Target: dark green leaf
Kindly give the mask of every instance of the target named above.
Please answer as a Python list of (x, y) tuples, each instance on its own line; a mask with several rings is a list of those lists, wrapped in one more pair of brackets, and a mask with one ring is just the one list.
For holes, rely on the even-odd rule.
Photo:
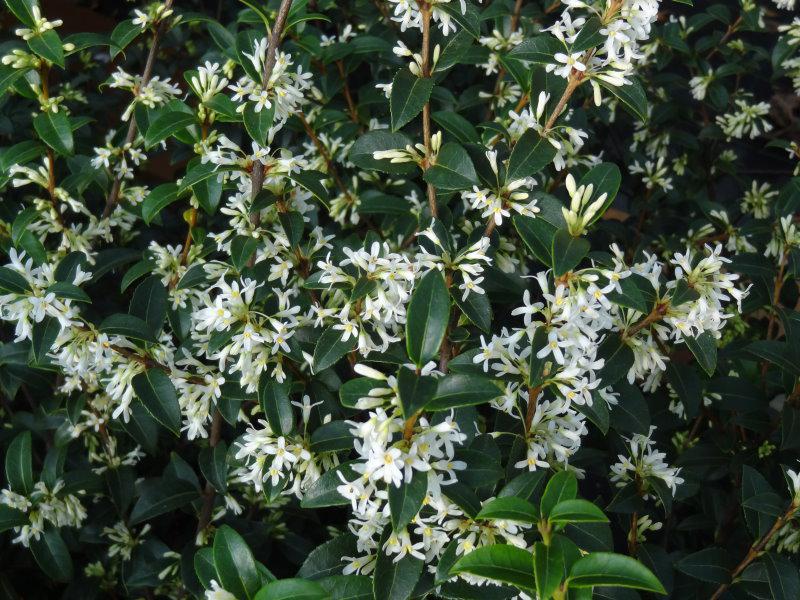
[(541, 542), (535, 542), (533, 550), (533, 567), (536, 584), (536, 590), (539, 598), (550, 598), (555, 590), (558, 588), (563, 580), (565, 573), (564, 555), (560, 545), (551, 544), (547, 545)]
[(557, 278), (572, 270), (579, 264), (588, 253), (591, 248), (589, 241), (579, 237), (574, 237), (565, 229), (561, 229), (556, 232), (553, 238), (552, 245), (553, 272)]
[(47, 576), (55, 581), (64, 582), (70, 581), (73, 576), (73, 566), (69, 551), (58, 530), (47, 527), (37, 540), (33, 538), (30, 543), (30, 549), (38, 565)]
[(515, 496), (507, 496), (493, 499), (484, 504), (480, 511), (474, 519), (486, 519), (488, 520), (497, 519), (527, 523), (537, 523), (539, 516), (537, 507), (525, 499)]
[(169, 110), (162, 113), (151, 122), (148, 127), (144, 137), (145, 141), (145, 147), (149, 149), (172, 135), (181, 131), (187, 127), (196, 123), (196, 118), (194, 114), (186, 112), (182, 110)]
[(434, 397), (425, 406), (425, 410), (431, 411), (446, 410), (457, 407), (481, 404), (491, 401), (502, 394), (502, 390), (490, 378), (467, 374), (451, 374), (437, 380), (438, 383)]
[(181, 413), (176, 391), (168, 375), (160, 369), (152, 368), (135, 376), (132, 380), (131, 384), (137, 396), (148, 411), (156, 420), (176, 435), (180, 433)]
[(420, 368), (437, 355), (447, 327), (450, 311), (449, 294), (441, 273), (434, 269), (430, 271), (422, 278), (413, 291), (407, 312), (406, 329), (406, 344), (409, 358)]
[(168, 478), (148, 479), (139, 485), (139, 497), (130, 514), (129, 525), (133, 525), (147, 521), (162, 514), (176, 510), (188, 504), (198, 498), (199, 494), (194, 485), (184, 480), (170, 477)]
[(294, 419), (289, 395), (290, 381), (278, 382), (272, 375), (265, 371), (261, 375), (259, 380), (258, 391), (259, 402), (272, 430), (278, 435), (285, 435), (293, 431)]
[(551, 163), (556, 154), (556, 149), (547, 139), (543, 138), (533, 129), (528, 129), (520, 138), (515, 145), (509, 158), (506, 181), (510, 182), (534, 175)]
[(410, 482), (403, 482), (400, 486), (388, 485), (388, 499), (393, 530), (400, 533), (418, 513), (426, 496), (428, 487), (428, 476), (426, 472), (415, 471)]
[(434, 86), (434, 80), (429, 77), (417, 77), (406, 68), (402, 68), (398, 71), (393, 80), (390, 101), (392, 131), (396, 131), (406, 124), (418, 115), (428, 101)]
[(345, 355), (356, 347), (357, 339), (354, 335), (349, 335), (348, 339), (344, 341), (341, 339), (344, 332), (340, 329), (334, 329), (333, 325), (324, 330), (317, 342), (314, 350), (313, 357), (314, 371), (318, 373), (332, 366)]
[(5, 475), (9, 486), (13, 491), (26, 496), (32, 494), (34, 484), (33, 477), (32, 460), (31, 433), (27, 431), (17, 435), (11, 442), (8, 447), (5, 458)]
[(74, 144), (71, 127), (66, 113), (63, 110), (55, 113), (50, 111), (40, 113), (34, 117), (33, 122), (34, 128), (39, 137), (51, 148), (57, 153), (61, 155), (71, 155), (74, 150)]
[(601, 552), (596, 552), (584, 556), (574, 563), (570, 571), (567, 581), (570, 588), (582, 588), (598, 586), (621, 587), (639, 589), (659, 594), (666, 594), (664, 587), (652, 572), (633, 558), (620, 554)]
[(608, 519), (600, 508), (595, 504), (586, 500), (574, 498), (561, 501), (553, 507), (548, 516), (549, 521), (557, 523), (577, 523), (608, 522)]
[(255, 600), (329, 600), (331, 596), (320, 584), (313, 581), (298, 579), (285, 579), (272, 582), (261, 588), (255, 596)]
[(214, 537), (213, 550), (214, 565), (218, 576), (220, 585), (240, 599), (249, 599), (254, 597), (261, 586), (261, 580), (253, 555), (244, 539), (233, 529), (226, 525), (222, 525), (217, 531)]
[(532, 568), (533, 562), (533, 555), (529, 552), (511, 545), (497, 544), (478, 548), (460, 558), (451, 570), (451, 574), (465, 573), (489, 579), (517, 587), (529, 594), (535, 594), (536, 585)]
[(548, 518), (555, 506), (564, 501), (574, 499), (577, 495), (577, 480), (574, 474), (570, 471), (560, 471), (553, 476), (549, 481), (542, 496), (540, 507), (541, 514), (543, 518)]

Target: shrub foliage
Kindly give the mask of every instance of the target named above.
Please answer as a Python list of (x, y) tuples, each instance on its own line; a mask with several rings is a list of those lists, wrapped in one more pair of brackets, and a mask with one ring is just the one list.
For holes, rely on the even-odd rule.
[(5, 595), (23, 598), (391, 599), (799, 598), (800, 418), (800, 129), (800, 23), (793, 0), (705, 2), (686, 0), (254, 0), (106, 6), (108, 28), (86, 33), (81, 14), (52, 14), (35, 0), (5, 0), (0, 86), (0, 385), (4, 466), (0, 504), (1, 584)]

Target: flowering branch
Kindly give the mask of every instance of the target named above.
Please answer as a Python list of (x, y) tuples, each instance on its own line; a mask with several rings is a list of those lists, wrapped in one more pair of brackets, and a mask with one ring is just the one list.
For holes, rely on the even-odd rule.
[[(161, 36), (165, 33), (167, 26), (168, 19), (164, 18), (158, 24), (155, 29), (140, 84), (139, 89), (145, 88), (150, 80)], [(111, 191), (107, 199), (103, 214), (103, 218), (108, 218), (111, 214), (118, 203), (122, 180), (122, 173), (117, 173), (112, 184)], [(123, 144), (123, 148), (133, 143), (138, 130), (135, 115), (131, 114), (127, 133)], [(166, 13), (172, 7), (173, 0), (165, 0), (164, 5)]]

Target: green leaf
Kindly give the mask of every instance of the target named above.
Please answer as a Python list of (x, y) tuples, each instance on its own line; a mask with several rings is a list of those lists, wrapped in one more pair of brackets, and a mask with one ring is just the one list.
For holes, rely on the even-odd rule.
[(570, 53), (578, 53), (596, 47), (604, 42), (605, 36), (599, 32), (605, 26), (598, 17), (592, 16), (582, 25), (570, 48)]
[[(796, 377), (800, 377), (800, 364), (790, 359), (789, 347), (786, 342), (771, 340), (758, 340), (748, 345), (746, 349), (748, 353), (756, 357), (767, 361), (775, 365)], [(2, 286), (2, 281), (0, 281), (0, 286)]]
[(326, 452), (335, 452), (353, 449), (353, 436), (350, 430), (352, 426), (343, 421), (331, 421), (320, 426), (312, 433), (310, 440), (310, 450), (315, 453)]
[[(8, 89), (12, 87), (16, 81), (25, 75), (27, 69), (16, 69), (10, 66), (0, 65), (0, 97), (3, 97)], [(4, 171), (6, 169), (0, 169), (0, 172)]]
[(687, 556), (675, 563), (675, 569), (698, 580), (714, 584), (728, 584), (731, 580), (730, 574), (731, 562), (727, 553), (724, 549), (716, 547), (709, 547)]
[(255, 104), (248, 102), (243, 113), (243, 117), (245, 128), (250, 137), (261, 146), (265, 146), (267, 142), (270, 127), (272, 126), (274, 119), (274, 104), (271, 108), (264, 107), (258, 112), (255, 111)]
[(556, 154), (556, 149), (547, 139), (543, 138), (533, 129), (528, 129), (520, 138), (515, 145), (509, 158), (506, 181), (510, 182), (534, 175), (551, 163)]
[(71, 127), (66, 113), (63, 110), (56, 113), (49, 111), (40, 113), (34, 117), (33, 122), (34, 128), (38, 136), (51, 148), (57, 153), (61, 155), (71, 155), (74, 150), (74, 144)]
[(761, 557), (760, 561), (765, 566), (767, 574), (767, 579), (773, 600), (794, 600), (800, 597), (800, 576), (797, 568), (788, 558), (775, 552), (768, 552)]
[(149, 192), (142, 205), (142, 218), (148, 226), (152, 220), (162, 209), (176, 201), (178, 198), (178, 185), (173, 183), (166, 183), (158, 186)]
[(406, 327), (406, 345), (409, 358), (420, 368), (437, 355), (446, 331), (450, 313), (449, 294), (442, 276), (440, 272), (434, 269), (426, 274), (415, 287), (407, 310)]
[(139, 284), (134, 292), (130, 305), (130, 314), (143, 320), (147, 323), (150, 331), (160, 332), (163, 326), (167, 311), (168, 303), (168, 292), (161, 280), (161, 275), (151, 275)]
[(272, 375), (265, 371), (261, 375), (259, 380), (258, 391), (259, 403), (273, 431), (278, 435), (286, 435), (292, 431), (294, 424), (294, 419), (289, 394), (291, 384), (289, 380), (279, 383)]
[(549, 518), (551, 512), (561, 501), (574, 499), (577, 495), (577, 480), (574, 474), (570, 471), (560, 471), (553, 476), (546, 485), (540, 504), (540, 510), (543, 518)]
[(546, 65), (554, 63), (554, 54), (558, 52), (565, 52), (565, 46), (551, 34), (545, 32), (541, 32), (534, 37), (526, 39), (509, 52), (509, 56), (513, 58), (537, 64)]
[(130, 20), (126, 20), (121, 22), (115, 27), (110, 36), (111, 42), (111, 56), (112, 60), (120, 53), (137, 37), (142, 33), (142, 29)]
[(62, 582), (70, 581), (73, 576), (73, 564), (67, 547), (60, 534), (58, 529), (47, 527), (37, 540), (33, 538), (30, 543), (30, 549), (37, 563), (44, 573), (52, 580)]
[(594, 189), (591, 199), (598, 199), (604, 192), (607, 196), (602, 207), (588, 223), (590, 225), (600, 219), (605, 212), (611, 205), (616, 197), (621, 183), (621, 174), (617, 165), (613, 163), (601, 163), (591, 168), (579, 181), (578, 186), (593, 185)]
[(319, 171), (309, 169), (290, 174), (291, 180), (306, 190), (326, 207), (329, 207), (329, 194), (323, 183), (327, 175)]
[(218, 166), (211, 162), (203, 163), (198, 160), (193, 160), (189, 165), (186, 173), (181, 180), (177, 193), (181, 194), (188, 189), (209, 178), (218, 176)]
[(9, 10), (18, 20), (29, 28), (35, 26), (35, 21), (33, 13), (33, 9), (36, 5), (35, 0), (4, 0), (5, 4)]
[(150, 123), (144, 137), (146, 149), (151, 148), (172, 135), (183, 130), (187, 127), (196, 123), (196, 118), (194, 114), (186, 112), (182, 110), (169, 110), (160, 114)]
[(426, 496), (428, 487), (428, 476), (426, 472), (414, 471), (412, 479), (409, 483), (403, 482), (400, 486), (388, 485), (388, 498), (392, 527), (395, 532), (401, 532), (418, 513)]
[(201, 471), (206, 480), (211, 483), (218, 492), (223, 494), (227, 493), (227, 445), (224, 440), (220, 440), (214, 447), (206, 447), (201, 450), (198, 459), (198, 463)]
[(0, 266), (0, 292), (16, 294), (24, 294), (32, 291), (26, 279), (18, 272), (7, 267)]
[(454, 408), (482, 404), (490, 401), (503, 394), (502, 390), (489, 378), (477, 375), (458, 373), (460, 374), (450, 374), (438, 379), (436, 391), (433, 397), (423, 408), (428, 411), (448, 410)]
[(246, 266), (250, 258), (258, 247), (259, 240), (251, 236), (238, 235), (231, 240), (230, 253), (231, 261), (236, 269), (240, 271)]
[(8, 447), (5, 458), (5, 475), (9, 486), (13, 491), (23, 495), (30, 495), (33, 491), (34, 487), (32, 463), (32, 438), (30, 430), (17, 435), (11, 442)]
[(470, 293), (463, 301), (461, 291), (451, 288), (450, 292), (452, 299), (458, 307), (473, 324), (486, 333), (490, 332), (492, 321), (492, 306), (486, 293)]
[(549, 515), (548, 520), (555, 523), (577, 523), (608, 522), (608, 519), (601, 509), (595, 504), (586, 500), (576, 498), (561, 501), (552, 508)]
[(402, 68), (398, 71), (393, 80), (390, 100), (391, 122), (392, 130), (396, 131), (416, 117), (422, 110), (429, 99), (434, 86), (434, 80), (429, 77), (417, 77), (406, 68)]
[(56, 31), (51, 29), (43, 32), (30, 38), (27, 42), (32, 52), (42, 58), (63, 68), (65, 65), (64, 61), (65, 59), (62, 40)]
[(572, 565), (567, 582), (570, 589), (600, 586), (633, 588), (660, 594), (666, 594), (664, 587), (652, 572), (633, 558), (619, 554), (603, 552), (594, 552), (582, 557)]
[(329, 577), (319, 580), (320, 585), (327, 591), (331, 600), (373, 600), (372, 581), (369, 576), (361, 575), (334, 575)]
[(439, 111), (432, 113), (431, 118), (448, 133), (455, 137), (460, 144), (477, 143), (480, 138), (479, 134), (470, 121), (457, 113), (450, 111)]
[(533, 555), (529, 552), (511, 545), (497, 544), (478, 548), (460, 558), (449, 572), (453, 575), (463, 573), (483, 577), (519, 588), (529, 594), (535, 594), (536, 585), (533, 572)]
[[(396, 562), (386, 552), (380, 551), (377, 556), (375, 571), (373, 577), (373, 590), (374, 598), (384, 600), (408, 600), (419, 580), (423, 567), (424, 562), (408, 554)], [(384, 533), (379, 547), (382, 547), (389, 534)], [(339, 569), (341, 569), (341, 557), (339, 557), (340, 564)]]
[(254, 598), (261, 585), (261, 581), (255, 560), (246, 542), (236, 531), (227, 525), (223, 525), (217, 531), (214, 537), (213, 548), (214, 565), (219, 578), (220, 585), (240, 599)]
[(560, 229), (555, 233), (552, 244), (553, 273), (557, 278), (574, 269), (583, 259), (588, 253), (591, 248), (589, 241), (580, 237), (574, 237), (565, 229)]
[(139, 485), (139, 497), (130, 514), (129, 525), (133, 525), (147, 521), (162, 514), (176, 510), (185, 506), (199, 497), (196, 487), (191, 483), (182, 479), (167, 477), (146, 480)]
[(156, 420), (176, 435), (180, 434), (181, 418), (181, 412), (176, 391), (168, 375), (160, 369), (154, 368), (138, 374), (132, 379), (131, 384), (137, 396), (148, 411)]
[(542, 264), (549, 266), (552, 264), (552, 249), (554, 237), (558, 229), (542, 218), (533, 218), (519, 215), (515, 215), (512, 220), (515, 227), (518, 233), (527, 247)]
[(328, 576), (342, 574), (342, 556), (354, 556), (357, 551), (355, 535), (349, 533), (345, 533), (317, 547), (311, 551), (297, 573), (297, 577), (316, 580)]
[(212, 580), (216, 581), (217, 576), (213, 561), (213, 550), (209, 547), (202, 547), (194, 554), (193, 565), (195, 573), (202, 586), (207, 589), (210, 589)]
[(716, 369), (717, 357), (717, 341), (710, 332), (706, 331), (695, 337), (684, 337), (687, 346), (695, 357), (701, 367), (709, 376), (713, 375)]
[(313, 355), (314, 372), (318, 373), (332, 366), (339, 360), (356, 347), (357, 342), (357, 338), (350, 334), (347, 340), (342, 341), (343, 331), (331, 326), (324, 330), (316, 344)]
[(6, 505), (0, 505), (0, 533), (18, 526), (29, 524), (30, 520), (26, 514), (20, 510), (12, 508)]
[(541, 542), (535, 542), (533, 550), (533, 567), (536, 584), (536, 591), (539, 598), (550, 598), (555, 590), (560, 586), (565, 574), (565, 564), (563, 551), (560, 545), (555, 544), (547, 545)]
[(100, 331), (112, 335), (117, 335), (147, 342), (153, 343), (157, 343), (157, 340), (145, 321), (135, 316), (126, 314), (114, 314), (103, 320), (99, 327)]
[(606, 82), (599, 78), (595, 80), (621, 102), (628, 112), (641, 121), (647, 121), (647, 98), (644, 89), (639, 81), (631, 77), (631, 84), (623, 86), (616, 86)]
[(82, 290), (78, 287), (70, 283), (63, 281), (56, 281), (47, 288), (47, 292), (55, 294), (58, 298), (67, 299), (80, 302), (91, 303), (91, 298)]
[(623, 341), (619, 335), (609, 334), (599, 346), (597, 356), (604, 359), (605, 363), (598, 373), (598, 378), (602, 380), (603, 385), (612, 385), (624, 377), (633, 365), (634, 361), (634, 355), (632, 349)]
[(375, 170), (395, 174), (405, 174), (414, 173), (418, 167), (413, 163), (393, 163), (388, 159), (375, 159), (372, 154), (377, 151), (399, 149), (403, 149), (411, 143), (411, 139), (403, 133), (397, 132), (393, 133), (385, 130), (370, 131), (357, 139), (349, 151), (348, 156), (355, 166), (367, 170)]
[(407, 419), (416, 413), (425, 409), (428, 404), (432, 401), (437, 391), (437, 379), (431, 376), (427, 376), (419, 375), (412, 370), (404, 366), (399, 368), (397, 379), (397, 385), (399, 398), (404, 417)]
[(312, 484), (310, 488), (306, 491), (300, 504), (301, 508), (310, 509), (334, 506), (341, 506), (350, 504), (350, 501), (344, 498), (336, 489), (343, 484), (339, 476), (340, 472), (349, 482), (356, 479), (360, 476), (351, 469), (352, 462), (341, 464), (335, 468), (327, 471)]
[(466, 150), (457, 143), (449, 142), (442, 146), (435, 164), (426, 170), (423, 176), (424, 180), (433, 185), (439, 190), (455, 191), (470, 189), (478, 183), (478, 177), (471, 159)]
[(539, 519), (539, 512), (536, 506), (521, 497), (513, 496), (505, 496), (496, 498), (487, 502), (475, 517), (475, 519), (484, 519), (488, 520), (497, 519), (526, 523), (536, 523)]
[(668, 381), (685, 407), (686, 414), (688, 418), (694, 418), (698, 413), (701, 407), (703, 394), (701, 381), (695, 370), (691, 366), (679, 364), (672, 361), (668, 363), (666, 373)]
[(480, 26), (481, 16), (475, 6), (468, 2), (464, 3), (464, 10), (462, 13), (462, 6), (460, 2), (455, 4), (449, 3), (442, 3), (436, 7), (447, 14), (476, 40), (480, 37)]
[(319, 583), (302, 579), (286, 579), (271, 582), (259, 590), (255, 597), (255, 600), (329, 600), (331, 596)]
[(35, 323), (32, 329), (32, 333), (31, 348), (34, 361), (35, 364), (43, 364), (46, 358), (46, 354), (50, 351), (61, 329), (58, 319), (51, 317), (46, 317), (41, 322)]

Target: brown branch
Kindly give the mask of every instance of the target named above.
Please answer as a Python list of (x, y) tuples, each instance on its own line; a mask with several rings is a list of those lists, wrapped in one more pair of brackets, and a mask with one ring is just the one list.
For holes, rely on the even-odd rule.
[(528, 387), (528, 401), (524, 425), (524, 429), (527, 437), (530, 431), (537, 404), (538, 397), (542, 390), (542, 385), (539, 385), (533, 388)]
[[(758, 558), (772, 537), (787, 523), (791, 520), (798, 508), (798, 504), (795, 499), (790, 505), (786, 512), (776, 520), (771, 529), (761, 538), (752, 544), (744, 558), (731, 573), (731, 582), (733, 582), (752, 562)], [(730, 587), (731, 583), (727, 583), (719, 586), (715, 592), (709, 600), (718, 600), (726, 590)]]
[(333, 178), (336, 185), (343, 195), (352, 200), (352, 196), (336, 170), (334, 163), (330, 154), (309, 123), (302, 112), (295, 114), (303, 126), (306, 133), (312, 141), (325, 162), (328, 170), (328, 174)]
[[(422, 17), (422, 77), (430, 77), (430, 23), (432, 14), (432, 10), (429, 4), (423, 2), (419, 4)], [(432, 153), (431, 140), (431, 119), (430, 102), (426, 102), (423, 108), (422, 114), (423, 126), (423, 135), (425, 151), (425, 169), (429, 167)], [(431, 183), (427, 183), (426, 192), (432, 218), (438, 218), (438, 211), (436, 203), (436, 194), (434, 186)]]
[(337, 60), (336, 63), (337, 67), (343, 82), (343, 91), (348, 108), (348, 112), (352, 121), (358, 125), (359, 122), (358, 112), (351, 93), (347, 79), (347, 75), (345, 71), (344, 65), (342, 60)]
[[(137, 94), (140, 89), (145, 87), (149, 82), (151, 77), (159, 42), (166, 29), (167, 19), (165, 18), (157, 25), (153, 34), (153, 38), (142, 76), (139, 88), (135, 90)], [(111, 190), (106, 202), (102, 217), (107, 219), (111, 214), (118, 203), (122, 180), (121, 176), (117, 174), (114, 179)], [(137, 133), (137, 127), (135, 115), (131, 113), (128, 130), (122, 147), (124, 153), (124, 148), (133, 142)], [(166, 0), (164, 4), (165, 10), (170, 8), (174, 0)]]
[[(262, 86), (267, 89), (277, 58), (277, 48), (281, 39), (291, 5), (293, 0), (282, 0), (271, 33), (262, 72)], [(251, 183), (251, 199), (255, 199), (258, 194), (262, 190), (265, 177), (264, 164), (257, 160), (252, 166), (250, 179)], [(257, 226), (260, 222), (260, 212), (255, 212), (250, 215), (251, 222)], [(248, 266), (253, 266), (255, 259), (255, 252), (248, 262)]]
[(669, 307), (669, 301), (657, 303), (646, 317), (623, 332), (622, 335), (623, 340), (633, 337), (637, 333), (644, 328), (662, 319), (666, 313)]
[[(202, 506), (198, 518), (197, 534), (202, 533), (209, 524), (211, 520), (216, 492), (212, 484), (207, 481), (204, 491), (204, 497)], [(218, 409), (215, 409), (213, 418), (211, 431), (209, 439), (209, 445), (213, 450), (219, 442), (221, 436), (222, 418), (221, 414)]]

